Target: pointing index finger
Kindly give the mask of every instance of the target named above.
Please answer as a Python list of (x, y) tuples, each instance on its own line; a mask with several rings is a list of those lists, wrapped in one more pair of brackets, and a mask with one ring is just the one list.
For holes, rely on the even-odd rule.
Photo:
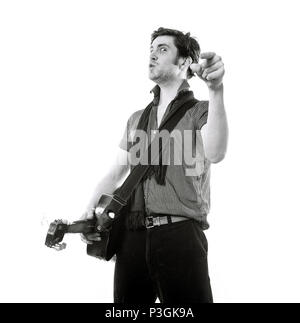
[(216, 54), (213, 52), (203, 52), (205, 53), (201, 53), (200, 58), (203, 59), (208, 59), (208, 60), (213, 58)]

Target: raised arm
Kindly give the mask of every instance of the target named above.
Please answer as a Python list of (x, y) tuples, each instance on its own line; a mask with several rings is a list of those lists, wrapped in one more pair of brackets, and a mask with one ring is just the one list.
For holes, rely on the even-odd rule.
[(207, 84), (209, 91), (209, 108), (207, 122), (202, 128), (201, 131), (205, 155), (207, 159), (214, 163), (218, 163), (225, 157), (228, 139), (228, 127), (223, 95), (223, 86), (224, 66), (221, 57), (212, 52), (209, 52), (200, 54), (203, 60), (203, 64), (191, 64), (190, 68), (194, 72)]

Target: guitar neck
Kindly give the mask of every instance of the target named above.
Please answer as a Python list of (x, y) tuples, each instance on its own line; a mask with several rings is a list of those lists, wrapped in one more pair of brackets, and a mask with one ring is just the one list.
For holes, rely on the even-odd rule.
[(76, 221), (69, 225), (68, 225), (67, 229), (67, 233), (83, 233), (83, 234), (91, 232), (94, 230), (96, 224), (96, 220), (94, 219), (90, 219), (88, 220), (84, 220)]

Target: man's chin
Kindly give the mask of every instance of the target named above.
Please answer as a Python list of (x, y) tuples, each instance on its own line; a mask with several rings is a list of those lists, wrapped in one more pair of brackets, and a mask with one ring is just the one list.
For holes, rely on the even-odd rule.
[(151, 71), (149, 71), (148, 76), (150, 80), (155, 82), (156, 81), (160, 79), (160, 76), (156, 74)]
[(148, 74), (148, 78), (152, 81), (154, 81), (158, 78), (150, 72)]

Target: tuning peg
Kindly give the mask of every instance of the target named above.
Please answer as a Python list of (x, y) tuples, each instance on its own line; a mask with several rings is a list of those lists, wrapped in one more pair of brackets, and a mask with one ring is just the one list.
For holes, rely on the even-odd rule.
[(57, 251), (60, 251), (66, 248), (66, 243), (60, 243), (62, 244), (57, 244), (52, 247), (54, 249)]
[(44, 226), (49, 227), (50, 223), (51, 223), (47, 217), (45, 216), (42, 217), (40, 222), (41, 226), (46, 227)]

